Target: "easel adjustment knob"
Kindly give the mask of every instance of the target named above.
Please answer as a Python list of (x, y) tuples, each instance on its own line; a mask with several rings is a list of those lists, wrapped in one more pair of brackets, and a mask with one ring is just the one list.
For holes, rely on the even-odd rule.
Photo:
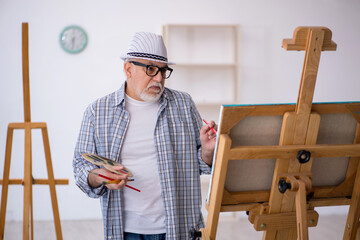
[(283, 194), (284, 193), (285, 193), (287, 189), (291, 189), (291, 184), (286, 182), (286, 180), (284, 179), (280, 179), (278, 185), (279, 192)]
[(300, 150), (297, 155), (297, 157), (298, 161), (302, 164), (306, 163), (310, 160), (311, 156), (311, 153), (308, 151), (304, 150)]
[(195, 239), (201, 238), (202, 234), (201, 235), (201, 231), (196, 230), (193, 226), (190, 230), (190, 236), (192, 240), (197, 240)]

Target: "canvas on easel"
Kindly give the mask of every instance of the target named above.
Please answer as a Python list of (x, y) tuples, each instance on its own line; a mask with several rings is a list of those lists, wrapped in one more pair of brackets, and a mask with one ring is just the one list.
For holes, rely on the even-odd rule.
[[(8, 186), (12, 184), (24, 185), (23, 214), (23, 240), (34, 239), (33, 232), (33, 194), (32, 185), (35, 184), (49, 185), (50, 195), (52, 204), (56, 234), (58, 240), (62, 239), (61, 225), (60, 220), (55, 185), (58, 184), (68, 185), (68, 179), (55, 179), (54, 176), (52, 165), (49, 140), (47, 128), (47, 124), (44, 122), (31, 122), (30, 107), (29, 71), (28, 35), (28, 23), (22, 23), (22, 55), (23, 77), (24, 114), (24, 122), (13, 123), (9, 123), (8, 127), (6, 144), (4, 168), (3, 179), (0, 179), (0, 184), (2, 184), (1, 206), (0, 213), (0, 240), (4, 240), (7, 199), (8, 191)], [(48, 179), (37, 179), (32, 177), (32, 159), (31, 148), (32, 144), (31, 133), (31, 129), (41, 129), (42, 133), (47, 171)], [(10, 170), (11, 156), (13, 137), (13, 131), (18, 129), (23, 129), (25, 133), (24, 166), (24, 179), (10, 179)]]
[(295, 30), (293, 39), (285, 39), (282, 46), (287, 50), (305, 50), (305, 58), (297, 104), (257, 105), (232, 105), (222, 106), (209, 195), (207, 201), (208, 216), (205, 227), (194, 234), (204, 239), (215, 239), (219, 215), (220, 212), (237, 211), (247, 211), (256, 231), (264, 231), (263, 239), (299, 239), (303, 240), (308, 239), (308, 227), (317, 226), (318, 216), (315, 207), (327, 206), (350, 205), (347, 222), (344, 233), (344, 239), (355, 239), (359, 224), (360, 210), (360, 102), (338, 103), (325, 103), (313, 104), (312, 102), (321, 51), (336, 49), (336, 44), (331, 40), (332, 34), (327, 27), (300, 27)]

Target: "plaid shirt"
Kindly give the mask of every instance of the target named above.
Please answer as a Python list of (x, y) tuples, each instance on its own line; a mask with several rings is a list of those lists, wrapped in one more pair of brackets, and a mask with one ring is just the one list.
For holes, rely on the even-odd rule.
[[(201, 212), (201, 203), (200, 174), (209, 174), (212, 169), (201, 160), (201, 145), (199, 133), (202, 123), (201, 118), (190, 96), (185, 93), (165, 88), (160, 100), (157, 122), (154, 133), (154, 138), (164, 207), (167, 239), (190, 239), (189, 232), (191, 227), (198, 229), (203, 227), (203, 218)], [(95, 198), (101, 197), (102, 210), (104, 226), (104, 239), (123, 239), (122, 209), (122, 190), (110, 190), (103, 186), (92, 188), (88, 185), (88, 171), (97, 167), (81, 158), (81, 153), (94, 153), (117, 161), (121, 163), (120, 154), (127, 128), (129, 124), (129, 115), (124, 106), (125, 83), (119, 90), (95, 101), (85, 111), (74, 155), (73, 166), (76, 183), (82, 191), (90, 197)]]

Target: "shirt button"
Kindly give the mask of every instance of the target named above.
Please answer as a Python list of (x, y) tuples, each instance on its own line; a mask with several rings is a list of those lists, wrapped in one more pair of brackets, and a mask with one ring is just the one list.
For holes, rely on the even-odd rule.
[(121, 138), (123, 136), (119, 135), (118, 138)]
[(108, 236), (108, 239), (112, 239), (112, 236)]
[(123, 117), (126, 119), (129, 117), (127, 116)]

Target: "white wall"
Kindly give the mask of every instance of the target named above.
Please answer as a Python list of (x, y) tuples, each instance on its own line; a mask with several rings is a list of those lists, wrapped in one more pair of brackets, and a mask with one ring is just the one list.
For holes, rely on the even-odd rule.
[[(161, 33), (162, 25), (170, 23), (226, 24), (238, 24), (242, 25), (241, 52), (242, 69), (240, 91), (241, 103), (269, 103), (296, 102), (304, 54), (300, 52), (288, 52), (281, 48), (282, 38), (292, 38), (293, 30), (298, 26), (326, 26), (333, 31), (333, 39), (338, 45), (337, 52), (322, 52), (314, 101), (344, 101), (359, 100), (360, 50), (359, 44), (360, 34), (360, 1), (354, 0), (343, 1), (339, 0), (310, 0), (296, 1), (276, 0), (272, 1), (262, 0), (224, 0), (218, 1), (212, 0), (132, 1), (110, 0), (105, 1), (85, 0), (55, 0), (51, 1), (31, 0), (0, 0), (0, 158), (0, 175), (2, 179), (5, 150), (7, 124), (11, 122), (23, 122), (21, 48), (21, 22), (29, 22), (31, 112), (32, 122), (40, 121), (48, 124), (53, 163), (56, 178), (69, 178), (70, 186), (57, 186), (57, 192), (61, 219), (100, 218), (99, 201), (87, 198), (74, 184), (72, 169), (73, 152), (84, 109), (93, 100), (117, 89), (124, 80), (122, 65), (119, 54), (127, 48), (130, 37), (137, 31), (148, 31)], [(58, 44), (59, 35), (63, 28), (71, 24), (81, 25), (87, 32), (90, 41), (85, 51), (77, 55), (71, 55), (64, 52)], [(34, 190), (34, 219), (52, 219), (51, 207), (48, 187), (35, 185)], [(24, 135), (22, 130), (16, 130), (14, 138), (11, 172), (11, 178), (23, 178)], [(33, 130), (33, 174), (35, 178), (47, 178), (40, 131)], [(22, 211), (23, 187), (14, 185), (9, 187), (7, 220), (22, 220)]]

